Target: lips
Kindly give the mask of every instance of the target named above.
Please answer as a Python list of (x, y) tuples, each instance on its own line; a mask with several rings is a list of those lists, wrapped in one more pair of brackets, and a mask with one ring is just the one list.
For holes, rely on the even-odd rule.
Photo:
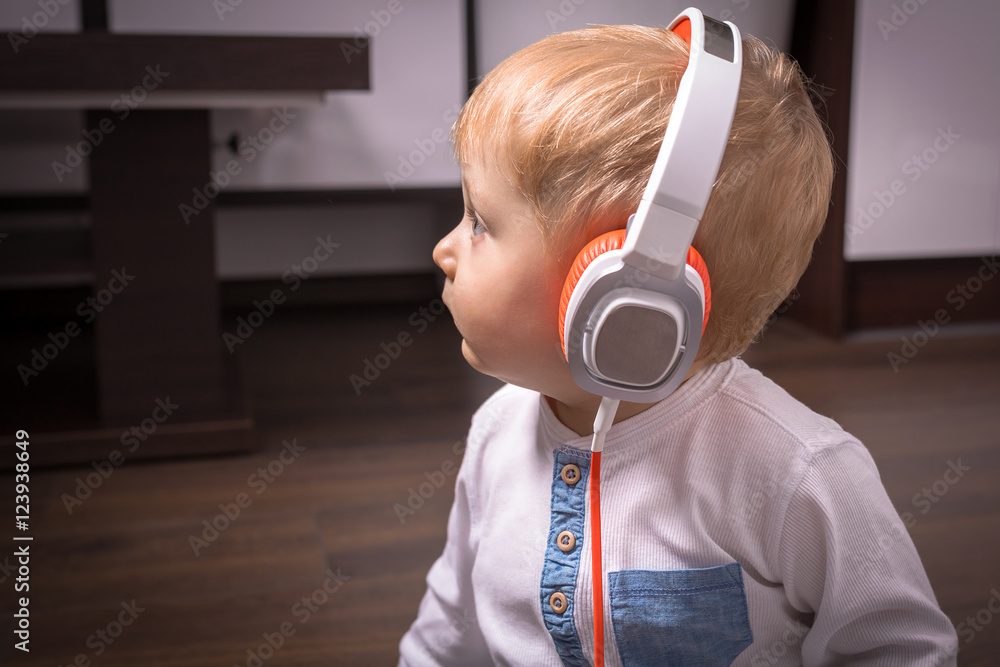
[(441, 300), (449, 311), (451, 310), (448, 300), (448, 288), (450, 284), (450, 281), (446, 281), (444, 288), (442, 290)]
[(463, 339), (465, 338), (460, 325), (454, 313), (449, 305), (447, 300), (443, 294), (442, 297), (442, 301), (448, 309), (450, 314), (452, 318), (453, 323), (460, 335), (462, 335)]

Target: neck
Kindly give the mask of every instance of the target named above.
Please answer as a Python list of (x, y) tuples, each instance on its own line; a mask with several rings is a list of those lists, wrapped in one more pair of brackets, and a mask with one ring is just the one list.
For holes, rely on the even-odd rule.
[[(572, 401), (562, 401), (546, 395), (547, 401), (560, 422), (580, 436), (593, 434), (593, 426), (601, 400), (600, 396), (585, 393), (580, 399)], [(622, 401), (619, 406), (613, 423), (617, 423), (639, 414), (652, 407), (658, 403), (635, 403)], [(705, 366), (696, 361), (687, 374), (681, 386)]]

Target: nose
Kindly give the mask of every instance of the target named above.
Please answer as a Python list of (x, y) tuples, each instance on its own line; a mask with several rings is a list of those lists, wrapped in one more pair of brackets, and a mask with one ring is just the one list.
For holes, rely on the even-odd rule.
[(454, 280), (457, 265), (456, 250), (455, 246), (456, 242), (456, 234), (458, 226), (447, 235), (440, 240), (434, 248), (432, 257), (437, 266), (442, 269), (448, 279)]

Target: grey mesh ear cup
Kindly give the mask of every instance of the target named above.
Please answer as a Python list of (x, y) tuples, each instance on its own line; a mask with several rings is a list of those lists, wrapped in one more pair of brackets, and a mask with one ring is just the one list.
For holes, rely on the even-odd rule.
[[(678, 373), (683, 378), (690, 366), (684, 362), (684, 354), (692, 344), (696, 347), (708, 318), (711, 302), (708, 270), (699, 252), (689, 249), (683, 277), (686, 287), (678, 281), (665, 281), (649, 274), (640, 274), (621, 262), (621, 249), (626, 237), (626, 230), (616, 230), (597, 237), (579, 253), (566, 279), (560, 303), (560, 333), (564, 340), (564, 350), (574, 378), (581, 387), (604, 385), (603, 395), (617, 398), (620, 391), (647, 396), (671, 391), (681, 380), (673, 382)], [(581, 281), (609, 272), (617, 282), (608, 289), (581, 290)], [(679, 289), (688, 296), (683, 299), (665, 289)], [(586, 310), (581, 310), (581, 302), (586, 300)]]
[[(681, 280), (669, 281), (650, 275), (640, 275), (621, 261), (621, 249), (605, 253), (594, 260), (587, 269), (596, 277), (589, 290), (573, 290), (579, 301), (571, 307), (572, 318), (567, 317), (566, 345), (571, 374), (580, 387), (598, 395), (639, 402), (654, 402), (666, 397), (683, 381), (696, 355), (688, 352), (696, 350), (701, 340), (705, 299), (701, 277), (693, 267), (686, 267)], [(628, 287), (629, 284), (642, 284), (642, 288)]]
[(662, 380), (674, 365), (679, 350), (683, 349), (680, 337), (684, 322), (684, 313), (670, 300), (664, 300), (661, 308), (653, 308), (643, 304), (638, 306), (626, 293), (616, 297), (613, 292), (606, 297), (620, 303), (598, 304), (595, 312), (600, 313), (600, 319), (593, 327), (594, 344), (583, 347), (588, 366), (606, 379), (630, 386), (649, 387)]

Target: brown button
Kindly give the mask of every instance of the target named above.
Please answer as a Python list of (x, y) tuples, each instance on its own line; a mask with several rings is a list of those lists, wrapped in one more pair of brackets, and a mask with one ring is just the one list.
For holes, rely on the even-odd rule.
[(567, 464), (562, 468), (561, 475), (563, 481), (569, 485), (575, 485), (580, 480), (581, 476), (580, 470), (578, 466), (574, 464)]
[(568, 552), (574, 549), (576, 541), (575, 535), (569, 531), (563, 531), (556, 537), (557, 545), (563, 552)]
[(567, 597), (561, 592), (554, 592), (549, 599), (550, 608), (558, 614), (564, 613), (567, 607)]

